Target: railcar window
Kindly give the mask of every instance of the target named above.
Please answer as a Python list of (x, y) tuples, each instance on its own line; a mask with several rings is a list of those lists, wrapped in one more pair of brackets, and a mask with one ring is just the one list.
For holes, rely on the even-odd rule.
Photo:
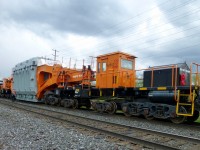
[(122, 59), (121, 60), (121, 68), (127, 69), (131, 69), (129, 70), (133, 69), (133, 62), (128, 60)]
[(100, 63), (98, 63), (98, 74), (100, 71)]
[(106, 63), (104, 61), (102, 64), (102, 71), (106, 71)]

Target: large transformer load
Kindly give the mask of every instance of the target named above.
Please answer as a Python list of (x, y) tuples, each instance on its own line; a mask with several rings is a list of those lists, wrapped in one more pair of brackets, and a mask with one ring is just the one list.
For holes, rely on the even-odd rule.
[(35, 58), (30, 59), (16, 65), (13, 69), (13, 90), (15, 93), (16, 99), (31, 101), (36, 102), (38, 101), (36, 95), (38, 91), (37, 84), (37, 77), (36, 77), (38, 65), (39, 66), (49, 62), (43, 58), (39, 57), (35, 57)]
[(13, 91), (15, 94), (16, 99), (20, 100), (36, 102), (40, 101), (44, 101), (45, 103), (54, 105), (60, 103), (61, 99), (65, 99), (65, 101), (73, 96), (74, 90), (67, 90), (69, 89), (73, 89), (74, 86), (79, 85), (85, 85), (90, 86), (90, 81), (93, 81), (94, 72), (88, 67), (83, 66), (83, 69), (75, 69), (65, 68), (60, 64), (58, 64), (53, 61), (39, 57), (36, 57), (23, 62), (16, 65), (13, 69)]

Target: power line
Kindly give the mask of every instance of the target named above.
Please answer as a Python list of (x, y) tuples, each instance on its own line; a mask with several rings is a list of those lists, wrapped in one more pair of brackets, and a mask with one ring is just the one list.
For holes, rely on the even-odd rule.
[[(197, 26), (195, 27), (184, 30), (180, 31), (182, 32), (178, 32), (171, 34), (172, 35), (174, 35), (178, 33), (184, 32), (184, 31), (196, 28), (197, 27), (199, 26)], [(134, 42), (135, 41), (140, 41), (138, 40), (145, 38), (143, 37), (141, 38), (139, 38), (133, 41), (127, 42), (126, 43)], [(107, 47), (107, 45), (101, 45), (97, 47), (100, 48), (100, 46), (103, 47), (103, 46)], [(117, 46), (112, 46), (112, 48), (117, 47), (119, 47), (119, 45), (115, 45)], [(174, 29), (175, 28), (171, 28), (169, 29), (164, 31), (165, 32), (170, 30), (170, 29)], [(155, 41), (158, 39), (154, 38), (156, 39), (154, 39), (150, 41)], [(193, 12), (192, 14), (197, 12), (200, 11), (200, 10)], [(187, 14), (185, 15), (184, 13), (184, 16), (190, 15), (191, 14)], [(163, 30), (162, 32), (156, 32), (159, 33), (163, 33)], [(169, 33), (167, 36), (169, 36), (171, 35)], [(196, 21), (200, 21), (198, 20), (200, 19), (196, 20)], [(125, 38), (129, 37), (131, 36), (128, 36)], [(178, 16), (174, 17), (177, 18), (177, 17)], [(119, 40), (121, 39), (117, 40), (120, 42)], [(185, 25), (187, 24), (186, 22)], [(143, 43), (145, 43), (144, 41)], [(123, 44), (124, 46), (124, 43)], [(96, 51), (97, 53), (97, 50)]]
[[(176, 6), (176, 7), (171, 8), (173, 9), (169, 9), (171, 15), (173, 12), (173, 10), (180, 8), (181, 6), (185, 6), (190, 3), (193, 2), (191, 0), (189, 1), (188, 1), (185, 3), (181, 3), (181, 4)], [(144, 12), (148, 12), (149, 11), (145, 11), (141, 13), (140, 14), (130, 18), (131, 19), (125, 20), (127, 21), (122, 21), (121, 23), (114, 25), (117, 26), (118, 26), (118, 25), (128, 21), (137, 17), (138, 19), (140, 15), (144, 14)], [(155, 8), (163, 5), (169, 2), (170, 1), (165, 1), (167, 2), (161, 3), (155, 7), (154, 7), (151, 9), (150, 10), (156, 9)], [(135, 24), (132, 25), (130, 26), (129, 29), (136, 26), (133, 25)], [(150, 19), (146, 20), (141, 20), (144, 21), (148, 21), (152, 19), (151, 17)], [(115, 31), (115, 32), (116, 33), (112, 34), (112, 36), (116, 34), (119, 33)], [(114, 26), (112, 26), (111, 30), (112, 28), (112, 31), (114, 31), (113, 28)], [(186, 15), (188, 14), (184, 15), (184, 16), (188, 16)], [(106, 42), (102, 42), (102, 44), (104, 43)], [(138, 22), (134, 23), (137, 24), (135, 23), (140, 23)], [(194, 1), (195, 1), (197, 0), (193, 0)]]
[[(200, 35), (200, 33), (196, 32), (193, 32), (195, 33), (179, 38), (178, 38), (172, 41), (175, 42), (181, 40), (183, 40), (189, 38), (189, 37), (194, 38), (196, 34), (197, 35)], [(164, 41), (160, 43), (152, 46), (146, 45), (148, 46), (143, 47), (143, 49), (148, 48), (148, 49), (150, 48), (154, 48), (158, 46), (161, 46), (170, 42), (167, 41)], [(142, 43), (138, 43), (130, 46), (123, 47), (125, 46), (122, 47), (125, 49), (137, 47), (137, 45), (140, 45), (138, 44), (142, 45)], [(155, 41), (159, 40), (159, 38), (154, 38), (154, 39), (147, 41), (150, 43), (154, 42)], [(176, 33), (172, 33), (172, 34), (166, 36), (161, 39), (164, 39), (173, 35), (176, 35)], [(189, 30), (197, 28), (195, 27), (191, 28), (189, 28), (185, 30), (183, 30), (183, 32)], [(110, 47), (110, 48), (119, 47), (119, 45), (114, 46)], [(140, 51), (138, 50), (140, 49), (133, 51), (135, 52)], [(128, 43), (133, 42), (135, 41), (131, 41)], [(142, 41), (144, 42), (143, 43), (148, 43), (146, 42)], [(97, 51), (99, 51), (98, 49)]]
[[(153, 39), (155, 41), (159, 39)], [(173, 35), (178, 34), (176, 33), (174, 34), (173, 32)], [(183, 39), (187, 37), (188, 36), (184, 37)], [(179, 40), (181, 39), (176, 39)], [(150, 42), (152, 42), (151, 40)], [(167, 43), (166, 41), (165, 43)], [(184, 33), (184, 30), (183, 31)], [(169, 35), (168, 34), (168, 36), (169, 36)], [(137, 40), (138, 40), (138, 39), (137, 38)], [(158, 44), (157, 45), (158, 47)], [(100, 50), (99, 49), (99, 51), (100, 51)]]
[[(156, 8), (166, 4), (167, 3), (169, 3), (169, 0), (165, 0), (167, 1), (160, 3), (152, 8), (151, 8), (148, 10), (147, 10), (135, 15), (135, 16), (129, 18), (115, 24), (108, 27), (107, 28), (106, 30), (111, 29), (113, 30), (113, 28), (122, 24), (124, 24), (124, 23), (139, 17), (146, 12), (148, 12)], [(97, 31), (96, 31), (92, 34), (94, 35), (98, 35), (96, 34), (101, 33), (105, 31), (104, 29), (103, 31), (101, 30)]]
[[(160, 7), (160, 6), (164, 5), (170, 1), (168, 0), (167, 0), (163, 2), (158, 4), (159, 5), (152, 7), (154, 8), (149, 8), (151, 9), (147, 10), (135, 15), (135, 16), (129, 18), (115, 24), (108, 27), (106, 28), (108, 29), (112, 29), (113, 31), (113, 28), (119, 25), (124, 24), (124, 22), (127, 22), (135, 18), (137, 18), (146, 12), (148, 12), (156, 8), (156, 7)], [(102, 33), (104, 31), (100, 30), (93, 33), (93, 35), (95, 35), (99, 33)]]
[[(134, 24), (129, 25), (131, 26), (126, 26), (124, 27), (125, 29), (128, 28), (130, 29), (135, 27), (135, 25), (137, 25), (142, 21), (147, 21), (145, 22), (151, 21), (152, 18), (150, 18), (146, 17), (141, 19), (142, 18), (138, 16), (136, 19), (137, 19), (135, 23), (134, 21)], [(173, 14), (175, 9), (176, 11), (177, 9), (183, 7), (181, 6), (186, 6), (186, 5), (191, 3), (193, 1), (197, 1), (195, 0), (191, 0), (186, 3), (182, 3), (179, 5), (168, 10), (169, 14)], [(120, 30), (122, 29), (114, 30), (114, 28), (112, 28), (112, 32), (113, 30), (114, 34), (112, 34), (112, 36), (118, 33), (119, 32), (115, 32)], [(135, 18), (134, 16), (132, 19)], [(158, 7), (160, 6), (158, 5), (157, 5)], [(125, 23), (124, 21), (123, 23)]]

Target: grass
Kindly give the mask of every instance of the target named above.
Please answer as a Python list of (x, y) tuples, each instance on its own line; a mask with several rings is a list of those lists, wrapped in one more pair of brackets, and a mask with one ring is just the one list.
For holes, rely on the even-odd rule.
[(200, 123), (200, 117), (194, 122)]

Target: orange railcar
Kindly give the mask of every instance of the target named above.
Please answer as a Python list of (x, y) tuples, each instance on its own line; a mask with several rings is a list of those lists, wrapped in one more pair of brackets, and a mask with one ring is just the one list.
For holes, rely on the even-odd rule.
[[(93, 74), (95, 73), (89, 68), (91, 67), (87, 68), (84, 66), (83, 65), (83, 69), (76, 69), (64, 68), (60, 65), (59, 64), (55, 64), (52, 66), (45, 65), (39, 66), (37, 68), (37, 86), (38, 90), (37, 93), (37, 99), (41, 99), (43, 98), (46, 103), (50, 103), (54, 105), (58, 103), (62, 100), (60, 99), (59, 99), (51, 92), (49, 91), (55, 90), (57, 96), (61, 94), (60, 93), (62, 90), (63, 89), (73, 88), (74, 86), (79, 85), (90, 86), (91, 82), (95, 80)], [(63, 105), (65, 104), (68, 99), (65, 99), (63, 103), (62, 101)], [(69, 104), (72, 100), (69, 100), (70, 102), (68, 102)], [(73, 95), (71, 90), (70, 94), (72, 94)], [(67, 90), (64, 91), (67, 92)]]
[(1, 86), (0, 84), (1, 88), (0, 86), (1, 90), (1, 97), (7, 98), (11, 98), (12, 94), (12, 84), (13, 78), (9, 77), (10, 78), (4, 78), (2, 84)]
[(113, 52), (115, 53), (110, 53), (105, 55), (101, 55), (97, 57), (97, 68), (96, 83), (96, 87), (99, 88), (110, 88), (129, 87), (135, 87), (135, 56), (126, 53), (120, 52)]

